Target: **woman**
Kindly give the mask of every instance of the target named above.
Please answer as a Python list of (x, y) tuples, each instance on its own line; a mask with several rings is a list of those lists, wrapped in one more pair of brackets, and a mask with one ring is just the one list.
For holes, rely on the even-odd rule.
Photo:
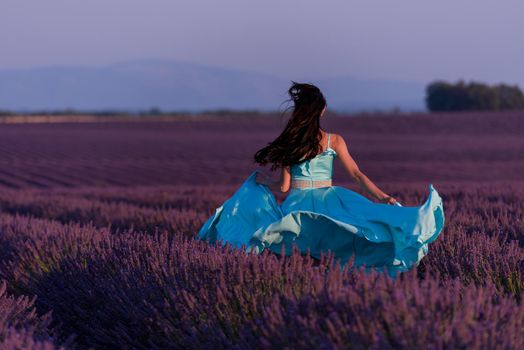
[[(333, 252), (343, 266), (354, 256), (353, 265), (367, 269), (386, 270), (392, 277), (417, 265), (428, 252), (428, 245), (438, 237), (444, 225), (443, 202), (436, 189), (430, 184), (428, 198), (422, 206), (402, 207), (396, 200), (379, 189), (359, 168), (349, 153), (343, 137), (337, 134), (325, 132), (320, 126), (320, 118), (324, 115), (327, 104), (322, 92), (314, 85), (293, 82), (288, 92), (294, 104), (293, 113), (282, 133), (272, 142), (254, 154), (255, 162), (263, 165), (271, 162), (271, 170), (281, 169), (280, 180), (271, 180), (269, 176), (255, 170), (232, 196), (220, 206), (201, 228), (197, 238), (208, 240), (213, 243), (217, 241), (228, 242), (235, 247), (258, 253), (266, 248), (278, 254), (284, 248), (285, 255), (290, 255), (294, 244), (303, 253), (309, 252), (313, 258), (320, 259), (321, 253)], [(364, 190), (381, 203), (376, 203), (349, 189), (332, 185), (333, 162), (336, 157), (348, 173)], [(271, 191), (290, 192), (280, 206)]]

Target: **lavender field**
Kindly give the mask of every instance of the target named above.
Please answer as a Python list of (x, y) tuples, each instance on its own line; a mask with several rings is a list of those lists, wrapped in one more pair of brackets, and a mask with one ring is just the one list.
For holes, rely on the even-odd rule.
[[(278, 135), (285, 122), (276, 116), (175, 118), (171, 121), (139, 121), (0, 124), (0, 349), (343, 349), (477, 349), (523, 349), (524, 339), (524, 113), (508, 112), (420, 115), (327, 116), (322, 125), (328, 131), (341, 134), (362, 171), (380, 187), (406, 205), (422, 205), (431, 182), (443, 198), (446, 226), (419, 266), (395, 280), (377, 273), (369, 274), (340, 267), (329, 254), (317, 268), (310, 257), (297, 254), (284, 259), (267, 251), (258, 256), (193, 240), (201, 225), (256, 167), (251, 156)], [(335, 161), (334, 183), (363, 193)], [(285, 194), (276, 194), (280, 202)]]

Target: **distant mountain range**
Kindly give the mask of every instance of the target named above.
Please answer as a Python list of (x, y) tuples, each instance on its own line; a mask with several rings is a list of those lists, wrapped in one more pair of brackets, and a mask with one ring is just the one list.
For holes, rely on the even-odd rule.
[[(293, 78), (285, 79), (268, 74), (220, 68), (198, 64), (173, 61), (151, 60), (142, 60), (119, 63), (101, 67), (56, 66), (30, 69), (0, 71), (0, 110), (25, 111), (72, 109), (85, 111), (104, 110), (119, 110), (136, 111), (157, 108), (164, 111), (188, 111), (195, 112), (214, 109), (254, 109), (274, 111), (284, 107), (283, 103), (288, 97), (286, 93)], [(329, 108), (339, 111), (385, 110), (397, 107), (403, 110), (424, 110), (424, 85), (420, 83), (388, 80), (364, 80), (342, 76), (308, 81), (318, 86), (325, 94)]]

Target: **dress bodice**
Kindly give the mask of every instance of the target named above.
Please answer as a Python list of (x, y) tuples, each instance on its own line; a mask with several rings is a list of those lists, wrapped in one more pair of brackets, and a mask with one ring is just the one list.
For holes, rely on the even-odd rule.
[(333, 171), (333, 161), (337, 154), (330, 146), (330, 135), (328, 132), (328, 141), (326, 150), (313, 158), (290, 166), (291, 180), (331, 180)]

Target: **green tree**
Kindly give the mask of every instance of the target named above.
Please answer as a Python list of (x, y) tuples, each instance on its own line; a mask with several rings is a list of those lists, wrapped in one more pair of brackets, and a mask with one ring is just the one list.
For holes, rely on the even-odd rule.
[(524, 109), (524, 95), (518, 86), (510, 86), (502, 84), (491, 86), (478, 82), (473, 81), (467, 84), (462, 79), (454, 84), (439, 80), (431, 83), (426, 87), (426, 96), (425, 100), (427, 108), (431, 111), (449, 111), (472, 110), (497, 110)]

